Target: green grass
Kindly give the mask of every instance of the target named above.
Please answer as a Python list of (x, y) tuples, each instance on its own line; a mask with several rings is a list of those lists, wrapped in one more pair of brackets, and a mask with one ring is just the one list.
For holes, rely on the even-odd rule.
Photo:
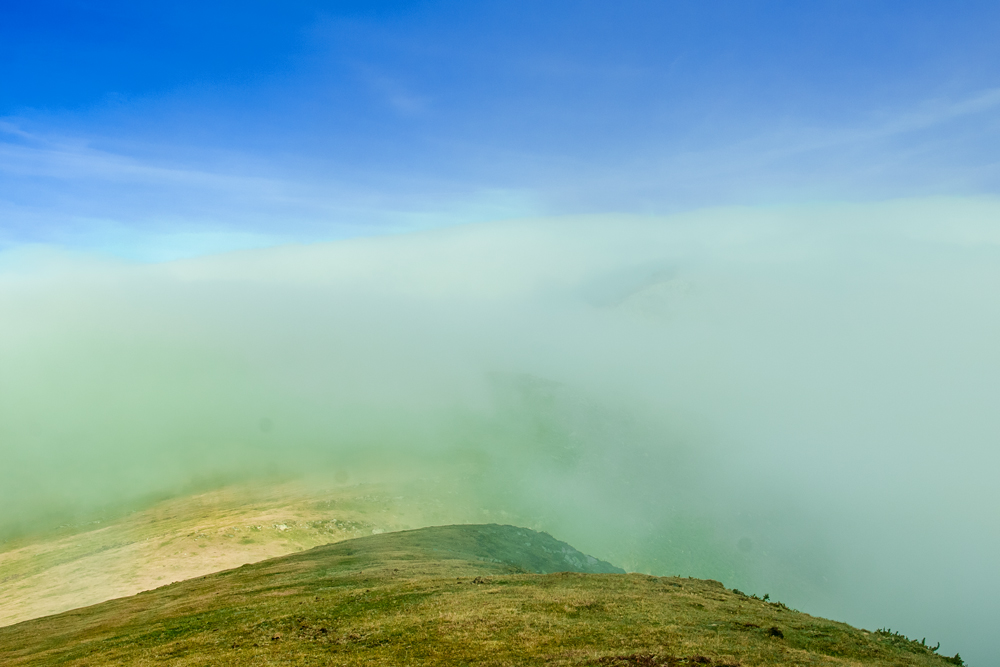
[(921, 644), (887, 632), (867, 632), (731, 591), (714, 581), (616, 573), (609, 564), (593, 560), (546, 535), (515, 527), (466, 525), (381, 534), (346, 541), (186, 581), (129, 597), (0, 629), (0, 665), (147, 665), (685, 665), (947, 665), (952, 663)]
[(390, 479), (386, 481), (313, 486), (303, 482), (243, 484), (194, 495), (183, 495), (151, 505), (93, 519), (0, 542), (0, 626), (126, 596), (167, 584), (329, 543), (379, 532), (446, 523), (460, 523), (481, 520), (482, 512), (471, 502), (453, 502), (452, 487), (427, 481)]

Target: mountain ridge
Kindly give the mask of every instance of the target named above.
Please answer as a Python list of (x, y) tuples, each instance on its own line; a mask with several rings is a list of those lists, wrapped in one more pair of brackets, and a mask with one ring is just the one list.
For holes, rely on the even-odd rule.
[(164, 586), (156, 589), (0, 629), (0, 662), (6, 665), (99, 665), (103, 664), (240, 665), (401, 665), (686, 665), (900, 665), (929, 666), (954, 664), (929, 648), (888, 632), (867, 632), (726, 589), (717, 581), (628, 574), (608, 563), (591, 558), (551, 536), (515, 526), (492, 524), (466, 524), (424, 528), (355, 538)]

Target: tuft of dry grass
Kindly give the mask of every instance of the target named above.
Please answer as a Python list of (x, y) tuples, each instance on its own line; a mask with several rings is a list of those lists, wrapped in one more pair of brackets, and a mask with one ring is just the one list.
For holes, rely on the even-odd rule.
[(725, 589), (719, 582), (610, 572), (608, 564), (590, 564), (590, 572), (545, 572), (564, 564), (563, 544), (546, 535), (515, 527), (470, 525), (422, 529), (354, 539), (186, 581), (129, 597), (0, 629), (0, 664), (9, 665), (464, 665), (751, 666), (764, 665), (944, 665), (950, 663), (919, 644), (808, 615)]

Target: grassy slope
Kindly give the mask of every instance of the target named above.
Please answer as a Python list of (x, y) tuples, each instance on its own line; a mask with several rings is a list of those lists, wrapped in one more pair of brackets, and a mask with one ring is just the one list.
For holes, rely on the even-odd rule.
[[(0, 629), (0, 665), (174, 664), (179, 665), (357, 665), (444, 664), (511, 665), (536, 664), (601, 665), (708, 664), (722, 665), (946, 665), (945, 660), (917, 644), (892, 636), (859, 630), (728, 591), (718, 582), (627, 574), (527, 574), (526, 570), (548, 571), (586, 564), (582, 557), (549, 537), (523, 529), (494, 526), (453, 526), (379, 535), (350, 540), (175, 584), (130, 597)], [(590, 562), (590, 570), (607, 570), (606, 564)]]
[(297, 483), (234, 486), (192, 496), (174, 498), (143, 509), (0, 543), (0, 626), (89, 605), (217, 571), (379, 531), (393, 531), (442, 523), (482, 521), (486, 515), (469, 502), (453, 502), (460, 492), (437, 480), (389, 480), (379, 483), (342, 483), (318, 487)]

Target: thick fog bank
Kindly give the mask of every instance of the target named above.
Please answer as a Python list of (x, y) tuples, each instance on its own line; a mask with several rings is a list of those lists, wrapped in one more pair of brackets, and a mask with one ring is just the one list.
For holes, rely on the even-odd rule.
[(868, 627), (888, 626), (988, 665), (1000, 586), (994, 562), (1000, 546), (1000, 277), (1000, 202), (937, 200), (772, 210), (715, 210), (659, 219), (612, 216), (487, 224), (398, 237), (252, 251), (159, 265), (127, 266), (24, 250), (0, 256), (0, 530), (7, 536), (70, 514), (203, 484), (270, 474), (316, 474), (348, 468), (376, 476), (381, 468), (461, 477), (469, 481), (465, 502), (511, 515), (629, 569), (715, 578), (801, 609)]

